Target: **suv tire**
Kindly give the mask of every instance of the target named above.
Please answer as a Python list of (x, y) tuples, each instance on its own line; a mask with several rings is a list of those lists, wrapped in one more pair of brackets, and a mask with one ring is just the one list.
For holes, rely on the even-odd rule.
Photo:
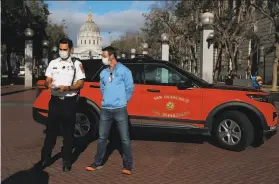
[(215, 140), (217, 141), (218, 145), (225, 149), (227, 149), (233, 151), (241, 151), (245, 150), (248, 146), (250, 146), (253, 141), (254, 137), (254, 128), (251, 122), (245, 114), (241, 112), (237, 111), (225, 111), (227, 112), (223, 112), (220, 116), (218, 116), (213, 125), (213, 127), (212, 134)]
[(98, 132), (98, 127), (99, 117), (96, 112), (86, 107), (80, 107), (79, 105), (76, 115), (76, 120), (74, 136), (76, 140), (77, 139), (80, 140), (80, 139), (88, 141), (91, 141), (97, 138)]

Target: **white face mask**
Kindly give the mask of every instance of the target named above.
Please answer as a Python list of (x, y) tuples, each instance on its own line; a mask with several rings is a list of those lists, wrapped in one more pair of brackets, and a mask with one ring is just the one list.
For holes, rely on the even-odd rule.
[(62, 59), (66, 59), (70, 56), (69, 55), (68, 51), (59, 51), (59, 54)]
[(109, 65), (110, 63), (109, 59), (104, 57), (102, 57), (102, 61), (104, 65)]

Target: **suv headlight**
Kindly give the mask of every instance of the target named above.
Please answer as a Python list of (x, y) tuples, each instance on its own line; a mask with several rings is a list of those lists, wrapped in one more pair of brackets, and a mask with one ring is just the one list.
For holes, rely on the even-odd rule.
[(265, 95), (255, 94), (247, 94), (247, 96), (251, 99), (261, 102), (271, 103), (271, 100), (269, 95)]

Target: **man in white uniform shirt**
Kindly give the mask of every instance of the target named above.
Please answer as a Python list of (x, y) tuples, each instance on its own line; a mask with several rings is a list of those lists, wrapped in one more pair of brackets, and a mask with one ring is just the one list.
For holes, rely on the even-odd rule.
[(49, 64), (45, 74), (46, 78), (45, 86), (51, 90), (51, 98), (49, 102), (48, 122), (47, 127), (46, 135), (43, 148), (41, 153), (42, 165), (44, 167), (48, 167), (51, 163), (51, 154), (54, 147), (56, 143), (57, 134), (62, 126), (63, 142), (62, 156), (63, 162), (63, 171), (70, 171), (72, 163), (72, 151), (73, 139), (74, 127), (76, 120), (76, 104), (78, 92), (83, 86), (83, 80), (85, 76), (84, 70), (81, 62), (71, 57), (72, 50), (73, 48), (73, 44), (71, 40), (66, 38), (61, 40), (59, 44), (59, 58), (52, 60)]

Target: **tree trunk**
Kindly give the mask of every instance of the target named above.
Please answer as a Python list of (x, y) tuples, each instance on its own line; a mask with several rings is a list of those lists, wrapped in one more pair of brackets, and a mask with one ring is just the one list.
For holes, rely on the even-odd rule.
[(279, 43), (276, 43), (276, 49), (275, 58), (273, 64), (273, 74), (272, 87), (271, 91), (277, 91), (277, 83), (278, 77), (277, 79), (278, 73), (277, 74), (278, 67), (279, 51)]
[(220, 76), (222, 69), (222, 53), (221, 51), (218, 59), (220, 61), (218, 62), (219, 66), (218, 67), (218, 71), (217, 76)]
[(12, 75), (11, 59), (11, 54), (12, 48), (11, 50), (11, 45), (7, 44), (7, 60), (8, 74), (8, 80), (10, 84), (12, 81), (13, 76)]
[(198, 69), (198, 62), (197, 58), (195, 54), (196, 53), (193, 45), (190, 46), (192, 58), (194, 59), (194, 65), (196, 68), (195, 73), (196, 71), (197, 76), (199, 72)]
[(216, 80), (217, 82), (218, 78), (219, 74), (220, 76), (220, 66), (221, 60), (222, 50), (222, 46), (219, 46), (218, 49), (218, 55), (217, 53), (218, 57), (217, 60), (215, 64), (214, 73), (214, 78), (213, 76), (215, 82)]
[(230, 67), (229, 72), (233, 71), (235, 68), (235, 62), (234, 61), (235, 57), (233, 56), (232, 56), (230, 61), (231, 63), (231, 69)]
[[(228, 56), (229, 54), (229, 58), (230, 60), (228, 62), (228, 67), (229, 65), (228, 70), (229, 74), (235, 67), (234, 60), (235, 59), (234, 54), (233, 47), (231, 43), (225, 42), (226, 47), (227, 51), (226, 49)], [(230, 62), (232, 66), (231, 67), (230, 69)]]
[(234, 68), (235, 66), (234, 70), (236, 73), (237, 75), (238, 67), (238, 61), (237, 63), (238, 57), (238, 50), (235, 50), (234, 55), (234, 62), (233, 60), (234, 64)]
[(237, 59), (236, 61), (237, 57), (237, 50), (238, 49), (234, 48), (235, 49), (232, 54), (231, 59), (232, 66), (231, 71), (233, 71), (237, 72), (237, 61), (236, 63)]

